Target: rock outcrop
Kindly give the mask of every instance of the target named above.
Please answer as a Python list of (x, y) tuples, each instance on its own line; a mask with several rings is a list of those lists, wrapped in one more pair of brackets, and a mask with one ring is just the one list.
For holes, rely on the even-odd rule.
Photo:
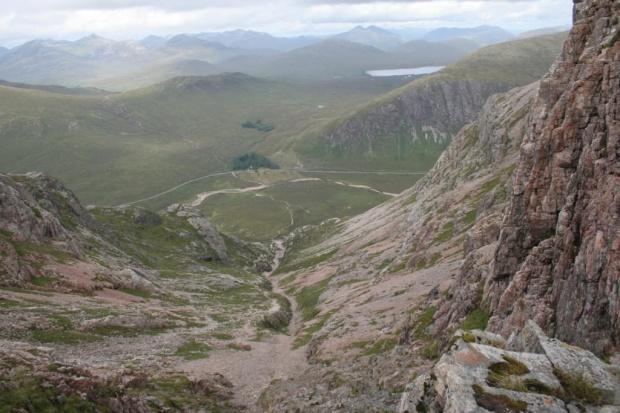
[(0, 229), (10, 233), (18, 240), (37, 243), (54, 241), (59, 246), (70, 252), (78, 254), (83, 251), (83, 247), (76, 241), (68, 227), (82, 226), (89, 229), (96, 230), (100, 228), (96, 222), (80, 204), (75, 195), (58, 181), (41, 173), (31, 173), (24, 175), (10, 175), (0, 174)]
[[(33, 288), (32, 279), (42, 278), (58, 280), (54, 284), (74, 289), (129, 288), (154, 292), (155, 270), (162, 270), (155, 260), (167, 261), (168, 256), (176, 256), (175, 268), (181, 268), (182, 262), (188, 267), (188, 272), (202, 270), (198, 263), (216, 261), (233, 265), (228, 256), (226, 242), (211, 223), (198, 211), (188, 206), (176, 205), (165, 215), (134, 207), (102, 208), (84, 208), (72, 192), (57, 180), (40, 173), (31, 173), (24, 175), (0, 174), (0, 285)], [(238, 254), (254, 257), (257, 264), (265, 252), (234, 239)], [(225, 274), (210, 277), (208, 281), (230, 289), (238, 283)], [(176, 239), (187, 240), (180, 246), (171, 241)], [(168, 243), (167, 249), (158, 250), (161, 242)]]
[(477, 330), (470, 333), (458, 331), (453, 338), (450, 350), (443, 355), (431, 373), (422, 375), (403, 394), (398, 409), (400, 413), (420, 411), (462, 413), (481, 412), (575, 412), (579, 411), (616, 412), (620, 410), (620, 383), (611, 371), (611, 367), (605, 364), (590, 352), (547, 337), (534, 322), (530, 321), (520, 334), (507, 342), (499, 336)]
[(488, 329), (506, 336), (522, 327), (527, 319), (533, 319), (552, 336), (603, 355), (620, 347), (620, 23), (620, 3), (609, 0), (574, 1), (574, 26), (561, 54), (549, 75), (542, 81), (530, 128), (523, 143), (508, 210), (502, 226), (499, 246), (496, 252), (490, 278), (486, 283), (484, 297), (492, 313)]
[(81, 205), (73, 193), (56, 180), (41, 173), (30, 173), (25, 175), (12, 175), (0, 174), (0, 251), (0, 283), (7, 285), (22, 285), (33, 276), (43, 274), (36, 269), (42, 265), (35, 260), (29, 260), (24, 257), (28, 252), (30, 245), (48, 246), (50, 249), (73, 255), (77, 258), (83, 258), (90, 246), (78, 229), (88, 232), (101, 232), (102, 228)]
[(167, 208), (167, 213), (173, 213), (180, 217), (187, 219), (188, 223), (197, 230), (204, 240), (217, 254), (219, 259), (220, 260), (225, 262), (229, 260), (227, 253), (226, 245), (224, 240), (211, 222), (207, 220), (199, 210), (186, 204), (174, 204)]

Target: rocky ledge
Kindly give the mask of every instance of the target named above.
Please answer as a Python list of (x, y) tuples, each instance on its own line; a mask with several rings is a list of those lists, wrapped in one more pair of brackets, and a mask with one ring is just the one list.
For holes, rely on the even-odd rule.
[(403, 395), (398, 409), (399, 413), (414, 412), (449, 412), (453, 413), (490, 412), (620, 412), (620, 382), (617, 376), (619, 367), (606, 364), (588, 351), (547, 337), (534, 321), (529, 321), (524, 329), (505, 340), (501, 336), (477, 330), (470, 332), (459, 331), (453, 336), (450, 349), (442, 357), (430, 373), (419, 376)]

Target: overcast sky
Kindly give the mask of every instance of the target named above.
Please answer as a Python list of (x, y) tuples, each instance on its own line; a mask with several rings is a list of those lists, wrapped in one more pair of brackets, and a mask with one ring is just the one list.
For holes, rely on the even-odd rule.
[(263, 31), (282, 36), (305, 34), (330, 34), (349, 30), (356, 25), (376, 25), (386, 28), (406, 28), (471, 27), (484, 24), (500, 26), (512, 31), (521, 31), (550, 26), (571, 25), (572, 0), (394, 0), (390, 1), (376, 0), (127, 0), (0, 0), (0, 46), (12, 47), (34, 38), (48, 38), (73, 40), (94, 33), (112, 39), (140, 39), (150, 34), (165, 35), (243, 29)]

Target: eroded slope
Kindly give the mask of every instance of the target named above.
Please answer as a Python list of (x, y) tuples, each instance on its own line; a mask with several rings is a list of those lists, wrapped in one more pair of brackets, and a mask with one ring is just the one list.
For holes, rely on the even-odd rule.
[[(489, 98), (477, 121), (464, 128), (428, 175), (411, 189), (362, 215), (342, 223), (327, 223), (313, 232), (297, 234), (291, 241), (292, 256), (286, 257), (277, 273), (279, 287), (296, 302), (301, 315), (301, 324), (293, 326), (297, 346), (305, 346), (311, 368), (294, 381), (282, 381), (271, 386), (261, 398), (262, 407), (270, 412), (299, 407), (305, 411), (330, 411), (335, 408), (379, 411), (396, 407), (400, 389), (428, 366), (427, 360), (438, 356), (438, 344), (428, 330), (440, 300), (449, 295), (449, 288), (463, 261), (463, 256), (476, 249), (476, 261), (488, 267), (498, 237), (502, 210), (507, 199), (509, 183), (538, 85), (534, 84)], [(480, 321), (471, 319), (464, 322), (471, 324)]]

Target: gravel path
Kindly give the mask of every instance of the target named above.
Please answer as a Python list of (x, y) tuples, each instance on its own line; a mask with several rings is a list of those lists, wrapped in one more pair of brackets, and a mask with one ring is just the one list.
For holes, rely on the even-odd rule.
[[(234, 401), (247, 406), (249, 412), (262, 412), (256, 405), (261, 393), (275, 380), (284, 380), (298, 376), (309, 367), (306, 360), (305, 347), (293, 350), (294, 333), (301, 324), (294, 299), (287, 297), (291, 302), (293, 313), (293, 318), (290, 323), (287, 334), (271, 334), (260, 342), (248, 341), (256, 331), (251, 325), (246, 325), (242, 332), (242, 339), (237, 341), (251, 345), (252, 351), (242, 351), (224, 350), (213, 353), (210, 358), (188, 362), (180, 366), (181, 370), (191, 375), (201, 376), (207, 373), (218, 373), (222, 374), (233, 383), (235, 395)], [(281, 259), (285, 252), (284, 239), (276, 239), (273, 244), (277, 251), (274, 260), (272, 271), (264, 274), (268, 277), (278, 268)], [(278, 287), (274, 287), (274, 292), (286, 296), (283, 290)]]

